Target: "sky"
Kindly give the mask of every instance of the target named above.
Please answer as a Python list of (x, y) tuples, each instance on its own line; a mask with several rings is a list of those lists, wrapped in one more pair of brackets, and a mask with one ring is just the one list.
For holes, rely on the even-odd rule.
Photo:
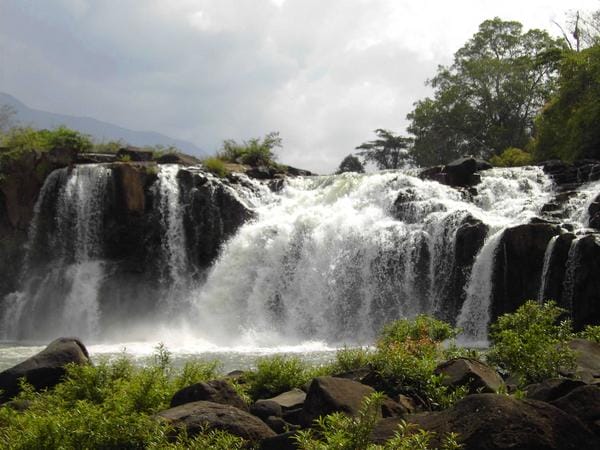
[(482, 21), (495, 17), (522, 22), (525, 28), (543, 28), (558, 36), (559, 30), (553, 21), (564, 23), (569, 10), (594, 11), (600, 9), (600, 0), (477, 0), (431, 1), (425, 0), (0, 0), (0, 91), (11, 94), (32, 108), (70, 115), (87, 116), (137, 130), (155, 131), (190, 141), (213, 153), (224, 139), (245, 140), (279, 130), (284, 146), (277, 152), (279, 161), (319, 173), (331, 173), (357, 145), (374, 138), (373, 129), (384, 128), (403, 133), (414, 102), (432, 94), (425, 81), (435, 75), (437, 66), (451, 64), (452, 56), (476, 31)]

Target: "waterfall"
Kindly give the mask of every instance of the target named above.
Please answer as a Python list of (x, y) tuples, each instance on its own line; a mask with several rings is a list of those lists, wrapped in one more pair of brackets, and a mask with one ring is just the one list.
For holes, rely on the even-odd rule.
[(477, 257), (472, 269), (471, 275), (465, 288), (467, 297), (459, 314), (456, 326), (462, 329), (462, 334), (460, 338), (463, 343), (476, 346), (485, 346), (487, 338), (487, 328), (490, 320), (491, 297), (493, 288), (492, 283), (492, 276), (496, 251), (503, 235), (501, 230), (487, 240)]
[(186, 240), (183, 222), (183, 212), (180, 189), (177, 175), (180, 167), (175, 164), (169, 164), (159, 166), (158, 181), (156, 185), (158, 209), (163, 230), (162, 248), (163, 256), (163, 265), (168, 273), (163, 278), (162, 283), (168, 285), (172, 295), (183, 290), (187, 284), (188, 265), (186, 249)]
[[(455, 189), (398, 172), (361, 175), (355, 174), (290, 180), (278, 200), (258, 208), (258, 219), (242, 228), (226, 245), (211, 271), (205, 285), (193, 294), (197, 312), (193, 322), (208, 336), (224, 342), (248, 339), (261, 346), (275, 337), (282, 342), (317, 339), (333, 342), (370, 343), (384, 322), (421, 313), (438, 313), (441, 297), (448, 288), (454, 256), (452, 246), (456, 230), (469, 215), (489, 225), (493, 233), (477, 257), (469, 281), (467, 302), (462, 309), (459, 321), (476, 339), (484, 339), (489, 320), (490, 284), (494, 253), (503, 229), (534, 216), (550, 197), (551, 183), (539, 168), (489, 170), (484, 175), (478, 196), (471, 202)], [(409, 199), (404, 203), (397, 203), (396, 198)]]
[(544, 255), (542, 274), (540, 282), (540, 287), (537, 299), (540, 303), (545, 301), (545, 295), (548, 283), (548, 273), (550, 269), (550, 264), (555, 245), (558, 240), (559, 235), (552, 237), (547, 246)]
[[(2, 331), (4, 339), (46, 340), (57, 335), (75, 334), (87, 340), (119, 339), (119, 332), (135, 339), (162, 340), (158, 330), (168, 330), (218, 346), (237, 345), (259, 346), (292, 345), (309, 340), (331, 343), (371, 344), (383, 325), (392, 320), (427, 313), (449, 320), (464, 328), (469, 341), (484, 340), (490, 316), (491, 280), (496, 250), (504, 229), (532, 219), (552, 194), (552, 184), (538, 167), (487, 170), (474, 194), (396, 171), (366, 174), (287, 178), (281, 191), (273, 194), (265, 184), (238, 175), (224, 181), (207, 174), (181, 173), (178, 165), (161, 165), (144, 198), (151, 199), (141, 220), (138, 210), (130, 216), (107, 192), (115, 194), (111, 168), (101, 165), (88, 165), (52, 172), (39, 194), (28, 238), (25, 268), (19, 290), (3, 299)], [(205, 248), (196, 244), (203, 230), (222, 230), (221, 217), (196, 226), (206, 213), (236, 203), (252, 217), (223, 244), (210, 250), (219, 256), (201, 277), (196, 277), (194, 258)], [(134, 259), (113, 259), (104, 240), (109, 236), (123, 236), (115, 242), (128, 244), (130, 220), (136, 220), (141, 232), (148, 232), (138, 242), (149, 242), (149, 251), (136, 254)], [(482, 222), (490, 230), (480, 249), (473, 247), (471, 260), (456, 245), (460, 227)], [(137, 264), (149, 260), (148, 271), (143, 274)], [(457, 267), (457, 253), (465, 266)], [(113, 214), (122, 214), (116, 223)]]
[(34, 211), (35, 215), (30, 226), (21, 290), (7, 295), (2, 320), (3, 338), (36, 340), (53, 338), (59, 333), (93, 338), (100, 332), (98, 294), (99, 285), (104, 275), (102, 256), (101, 237), (105, 198), (111, 170), (95, 165), (75, 167), (72, 171), (66, 168), (55, 171), (48, 178), (38, 198)]

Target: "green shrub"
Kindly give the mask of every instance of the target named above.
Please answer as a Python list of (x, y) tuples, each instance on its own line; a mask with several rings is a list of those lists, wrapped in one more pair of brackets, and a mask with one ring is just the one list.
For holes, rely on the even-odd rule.
[(228, 449), (242, 448), (243, 440), (222, 432), (206, 432), (193, 439), (181, 434), (174, 442), (171, 438), (175, 433), (165, 423), (154, 418), (153, 414), (169, 407), (170, 400), (175, 392), (185, 385), (216, 377), (216, 363), (191, 362), (180, 371), (172, 369), (169, 352), (162, 346), (158, 346), (154, 363), (147, 367), (135, 367), (127, 357), (122, 357), (111, 363), (101, 361), (95, 365), (80, 366), (72, 365), (68, 367), (65, 381), (50, 391), (42, 393), (34, 393), (32, 387), (26, 387), (18, 398), (29, 402), (29, 407), (23, 412), (18, 412), (8, 407), (0, 407), (0, 448), (15, 449), (99, 448), (108, 449), (169, 449), (204, 448)]
[(246, 378), (248, 393), (253, 399), (268, 398), (279, 394), (294, 388), (302, 386), (312, 378), (320, 374), (314, 370), (308, 367), (300, 358), (294, 356), (277, 355), (258, 359), (256, 370), (247, 373)]
[(336, 360), (332, 368), (332, 373), (341, 373), (350, 371), (370, 366), (372, 361), (373, 352), (366, 348), (359, 347), (355, 348), (344, 347), (336, 352)]
[(46, 151), (54, 149), (71, 149), (76, 152), (82, 152), (87, 151), (92, 148), (92, 142), (89, 136), (62, 126), (51, 130), (44, 129), (38, 130), (28, 127), (16, 127), (11, 129), (4, 136), (1, 144), (5, 151), (19, 153), (24, 151), (33, 150)]
[(490, 159), (490, 163), (495, 166), (500, 167), (511, 167), (524, 166), (529, 165), (533, 163), (533, 155), (518, 148), (510, 147), (503, 151), (500, 155), (495, 155)]
[(578, 332), (578, 337), (588, 340), (593, 342), (600, 343), (600, 326), (598, 325), (587, 325), (584, 330), (579, 333)]
[(566, 311), (558, 306), (552, 301), (542, 304), (529, 300), (514, 313), (502, 315), (490, 328), (490, 340), (492, 345), (487, 357), (488, 361), (494, 363), (504, 370), (520, 378), (522, 384), (532, 383), (559, 376), (559, 369), (574, 367), (575, 353), (567, 347), (567, 342), (573, 337), (571, 323), (568, 319), (560, 320)]
[(261, 139), (255, 138), (239, 143), (234, 140), (225, 140), (218, 155), (219, 158), (230, 162), (247, 164), (253, 166), (271, 166), (275, 165), (275, 157), (274, 150), (283, 144), (278, 132), (271, 132)]
[[(410, 426), (405, 423), (401, 424), (394, 437), (383, 445), (378, 445), (370, 443), (371, 434), (379, 418), (379, 413), (383, 398), (383, 394), (375, 393), (364, 399), (359, 413), (353, 418), (340, 413), (336, 413), (317, 419), (317, 432), (310, 430), (299, 431), (295, 436), (298, 446), (302, 450), (426, 450), (431, 449), (430, 442), (436, 433), (419, 430), (414, 426)], [(441, 450), (458, 450), (461, 446), (456, 442), (457, 434), (450, 434), (444, 437)]]
[(227, 176), (229, 174), (229, 170), (226, 168), (225, 163), (222, 159), (215, 157), (211, 157), (201, 161), (206, 170), (222, 178)]

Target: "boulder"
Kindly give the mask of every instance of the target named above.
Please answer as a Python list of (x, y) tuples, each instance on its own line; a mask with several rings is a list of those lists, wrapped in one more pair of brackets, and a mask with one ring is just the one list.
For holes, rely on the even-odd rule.
[(257, 442), (276, 435), (263, 421), (252, 415), (233, 406), (205, 401), (187, 403), (158, 413), (157, 417), (165, 421), (176, 428), (183, 428), (189, 436), (194, 436), (205, 430), (217, 429), (225, 431), (253, 442)]
[(249, 410), (246, 404), (233, 388), (230, 383), (224, 380), (209, 380), (211, 381), (197, 383), (186, 387), (175, 393), (170, 403), (171, 407), (202, 400), (217, 403), (229, 405), (244, 410)]
[(600, 380), (600, 344), (584, 339), (573, 339), (568, 344), (569, 348), (575, 351), (576, 355), (576, 368), (573, 370), (562, 371), (562, 375), (573, 377), (576, 377), (587, 383), (591, 383)]
[(306, 393), (300, 389), (295, 388), (267, 400), (277, 403), (283, 410), (288, 410), (300, 408), (303, 406), (306, 399)]
[(197, 158), (183, 153), (177, 152), (168, 152), (156, 158), (156, 162), (160, 164), (178, 164), (186, 166), (191, 166), (200, 164), (202, 162)]
[(85, 346), (77, 338), (63, 337), (53, 341), (42, 351), (19, 364), (0, 373), (0, 402), (5, 402), (19, 393), (19, 379), (23, 378), (38, 391), (53, 387), (60, 383), (66, 372), (65, 365), (72, 363), (81, 365), (89, 363), (89, 355)]
[[(438, 448), (444, 435), (450, 432), (458, 433), (458, 442), (463, 445), (462, 450), (498, 450), (502, 449), (521, 450), (576, 450), (583, 449), (596, 450), (600, 449), (600, 440), (577, 418), (547, 403), (530, 400), (518, 400), (509, 396), (493, 394), (474, 394), (466, 397), (458, 402), (451, 408), (440, 412), (411, 415), (406, 417), (407, 421), (436, 434), (432, 440), (431, 448)], [(376, 426), (371, 438), (375, 443), (382, 443), (391, 438), (398, 427), (399, 419), (382, 419)]]
[(296, 430), (300, 428), (298, 425), (294, 425), (285, 421), (283, 418), (276, 416), (269, 416), (264, 420), (267, 425), (274, 431), (279, 434), (287, 432), (292, 430)]
[(250, 407), (250, 413), (258, 417), (264, 421), (269, 417), (273, 416), (276, 417), (282, 417), (282, 410), (281, 406), (277, 403), (273, 401), (269, 400), (259, 400)]
[(117, 159), (124, 161), (138, 162), (142, 162), (151, 161), (154, 159), (154, 151), (132, 146), (128, 146), (118, 150), (116, 155)]
[(347, 379), (328, 376), (314, 378), (310, 385), (303, 408), (303, 421), (306, 426), (311, 425), (316, 418), (336, 412), (341, 412), (351, 416), (355, 415), (359, 410), (365, 397), (375, 392), (373, 388), (351, 380)]
[(550, 402), (566, 395), (576, 388), (586, 385), (583, 381), (566, 378), (554, 378), (545, 380), (539, 383), (531, 384), (525, 387), (524, 390), (529, 399), (547, 402)]
[(562, 190), (574, 185), (577, 186), (587, 182), (595, 181), (600, 179), (600, 161), (588, 159), (576, 161), (572, 163), (567, 163), (557, 160), (553, 160), (542, 162), (541, 165), (545, 173), (549, 175), (558, 186)]
[(536, 299), (539, 293), (545, 253), (548, 244), (552, 237), (561, 233), (560, 227), (546, 224), (525, 224), (506, 229), (503, 234), (496, 250), (494, 267), (492, 277), (493, 290), (492, 295), (492, 320), (503, 314), (513, 312), (528, 299)]
[(76, 164), (92, 164), (111, 163), (116, 162), (116, 153), (80, 153), (77, 157)]
[(474, 359), (461, 357), (449, 360), (437, 366), (434, 373), (443, 376), (442, 381), (443, 385), (452, 387), (467, 386), (470, 394), (481, 393), (496, 393), (504, 384), (503, 380), (496, 371), (483, 363)]
[(297, 441), (295, 438), (296, 432), (295, 430), (279, 434), (273, 437), (267, 438), (261, 441), (259, 448), (261, 450), (294, 450), (298, 449)]
[(591, 430), (598, 436), (600, 436), (600, 387), (595, 385), (583, 385), (572, 390), (567, 394), (551, 402), (551, 404), (562, 410), (571, 416), (579, 418)]
[(445, 166), (443, 171), (447, 174), (446, 179), (446, 184), (453, 186), (471, 186), (479, 183), (480, 179), (475, 173), (484, 170), (491, 169), (492, 165), (485, 161), (471, 157), (456, 159)]
[(146, 209), (146, 187), (156, 180), (156, 167), (153, 163), (148, 165), (124, 163), (116, 163), (111, 165), (113, 177), (115, 185), (115, 201), (118, 205), (118, 209), (125, 213), (143, 214)]

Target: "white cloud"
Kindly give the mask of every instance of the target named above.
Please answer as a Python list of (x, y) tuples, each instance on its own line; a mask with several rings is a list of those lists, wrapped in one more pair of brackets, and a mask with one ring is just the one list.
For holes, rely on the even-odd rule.
[(117, 3), (79, 0), (1, 0), (0, 33), (0, 90), (11, 93), (32, 106), (63, 113), (92, 116), (135, 129), (151, 129), (193, 141), (207, 149), (216, 149), (225, 138), (245, 139), (279, 129), (284, 140), (281, 161), (322, 172), (330, 171), (358, 144), (372, 138), (372, 129), (384, 126), (401, 132), (413, 102), (429, 93), (423, 82), (434, 74), (437, 65), (450, 63), (452, 55), (476, 30), (481, 21), (495, 16), (522, 21), (526, 27), (543, 27), (558, 33), (551, 19), (562, 21), (567, 8), (593, 10), (600, 8), (598, 0), (574, 0), (567, 6), (560, 0), (453, 1), (355, 0), (123, 0)]

